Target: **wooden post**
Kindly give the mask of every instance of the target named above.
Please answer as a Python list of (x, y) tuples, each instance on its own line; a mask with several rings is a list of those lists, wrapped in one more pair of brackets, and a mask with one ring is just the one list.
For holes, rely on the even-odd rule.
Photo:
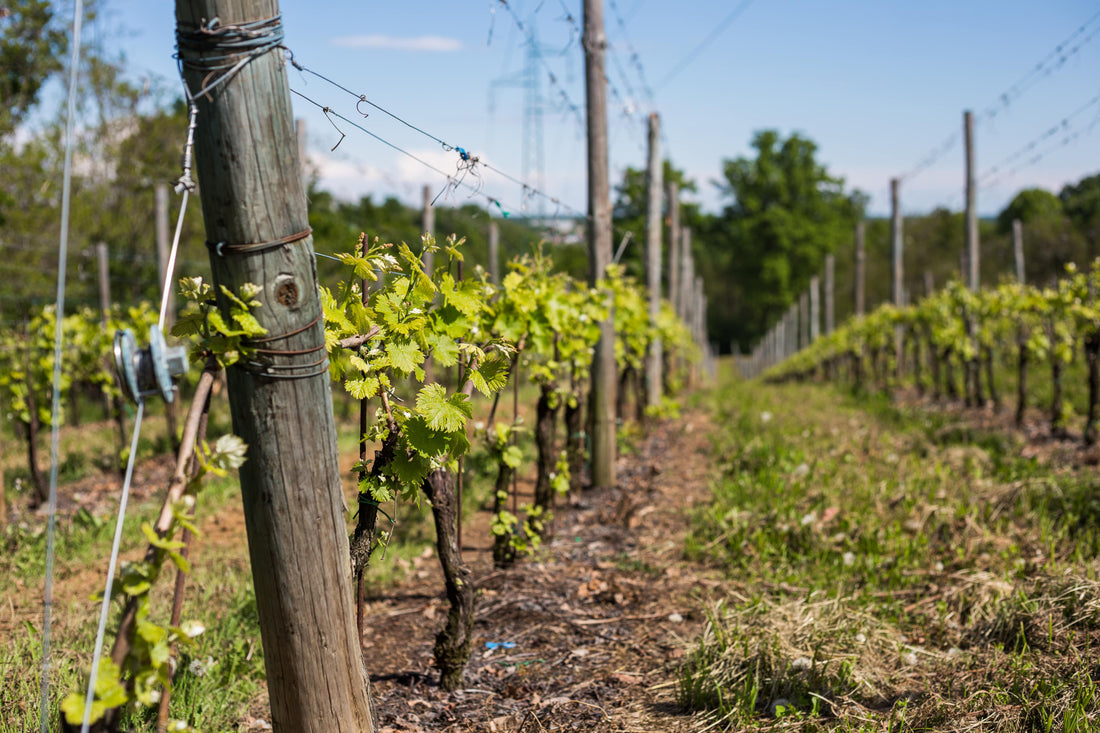
[(677, 182), (670, 181), (667, 186), (669, 221), (668, 299), (672, 307), (678, 312), (679, 296), (680, 238), (681, 232), (679, 202), (678, 197), (679, 191)]
[[(433, 196), (431, 187), (427, 184), (422, 187), (422, 198), (423, 202), (422, 213), (422, 233), (426, 235), (435, 236), (435, 220), (434, 209), (432, 205)], [(430, 278), (434, 270), (434, 253), (429, 253), (425, 252), (422, 259), (425, 272)]]
[(812, 276), (810, 282), (809, 301), (809, 343), (812, 344), (820, 337), (820, 325), (821, 321), (820, 302), (821, 283), (819, 276)]
[(929, 297), (933, 294), (935, 286), (934, 281), (934, 275), (932, 271), (927, 268), (924, 272), (924, 277), (925, 297)]
[(971, 111), (967, 110), (964, 115), (965, 160), (966, 166), (966, 243), (968, 274), (968, 286), (973, 291), (977, 291), (980, 287), (980, 262), (978, 222), (976, 206), (976, 195), (977, 189), (975, 177), (974, 132), (973, 116)]
[[(612, 225), (608, 160), (607, 83), (605, 60), (606, 41), (602, 0), (583, 0), (583, 45), (585, 56), (587, 137), (589, 281), (589, 286), (595, 286), (604, 276), (612, 257)], [(595, 350), (590, 389), (590, 403), (592, 484), (594, 488), (610, 488), (616, 484), (615, 468), (616, 428), (614, 420), (617, 380), (614, 350), (614, 312), (600, 324), (600, 339)]]
[[(899, 199), (899, 179), (894, 178), (890, 180), (891, 202), (892, 282), (892, 298), (894, 306), (900, 309), (905, 305), (903, 255), (903, 219)], [(901, 326), (896, 326), (894, 330), (895, 352), (895, 373), (900, 377), (903, 372), (903, 362), (904, 336)]]
[(809, 325), (810, 319), (809, 296), (808, 291), (804, 291), (799, 297), (798, 302), (799, 334), (798, 332), (798, 349), (806, 348), (809, 344), (809, 337), (810, 329)]
[(693, 270), (692, 243), (692, 233), (690, 227), (682, 226), (680, 237), (680, 256), (679, 295), (678, 302), (674, 303), (677, 313), (686, 323), (689, 314), (692, 283), (694, 275)]
[(1022, 285), (1026, 283), (1025, 272), (1025, 265), (1023, 245), (1022, 222), (1018, 219), (1014, 219), (1012, 223), (1013, 231), (1013, 241), (1017, 283)]
[(890, 180), (891, 202), (892, 281), (892, 301), (895, 306), (902, 307), (903, 302), (903, 221), (899, 201), (899, 180), (895, 178)]
[(490, 220), (489, 227), (488, 243), (489, 253), (489, 267), (491, 282), (495, 285), (499, 285), (501, 281), (500, 262), (500, 239), (499, 226), (495, 220)]
[(835, 265), (836, 259), (834, 254), (828, 254), (825, 259), (824, 282), (824, 316), (825, 320), (824, 331), (826, 335), (832, 333), (836, 326), (835, 319)]
[(295, 119), (295, 134), (299, 160), (302, 179), (304, 186), (308, 192), (310, 181), (310, 176), (307, 149), (307, 125), (306, 120), (302, 118)]
[[(274, 730), (303, 733), (375, 731), (368, 683), (355, 628), (347, 529), (327, 364), (314, 366), (324, 351), (324, 331), (305, 192), (299, 165), (284, 56), (277, 48), (280, 21), (271, 22), (272, 50), (258, 54), (207, 94), (198, 92), (218, 74), (228, 50), (222, 45), (237, 34), (199, 34), (215, 18), (221, 27), (279, 17), (278, 0), (176, 0), (176, 15), (180, 33), (179, 52), (186, 82), (197, 103), (196, 168), (203, 171), (202, 206), (208, 241), (226, 244), (210, 253), (214, 282), (234, 292), (247, 282), (260, 286), (262, 307), (253, 312), (268, 333), (265, 348), (286, 352), (269, 358), (282, 368), (271, 377), (241, 364), (228, 369), (228, 390), (234, 432), (248, 445), (247, 459), (239, 473)], [(246, 249), (242, 246), (285, 240), (289, 243)], [(225, 313), (229, 304), (219, 295), (219, 305)]]
[[(646, 222), (648, 313), (651, 328), (656, 332), (661, 296), (661, 256), (663, 168), (660, 161), (658, 144), (660, 124), (659, 116), (654, 112), (648, 119), (648, 200)], [(658, 335), (650, 342), (645, 376), (647, 406), (655, 407), (660, 404), (663, 383), (662, 366), (662, 344)]]
[(111, 303), (110, 294), (109, 271), (109, 261), (107, 244), (103, 242), (99, 242), (95, 245), (97, 260), (99, 301), (102, 320), (106, 325)]
[[(170, 244), (169, 223), (169, 190), (167, 184), (156, 184), (155, 191), (155, 223), (156, 245), (158, 268), (158, 280), (160, 284), (164, 283), (168, 263)], [(175, 322), (176, 301), (175, 296), (175, 286), (172, 282), (168, 284), (170, 293), (167, 302), (165, 318), (165, 330), (170, 331), (172, 326)]]
[[(155, 186), (155, 227), (158, 270), (158, 283), (164, 286), (170, 253), (169, 228), (169, 190), (166, 184), (161, 183)], [(178, 452), (179, 444), (178, 415), (180, 401), (177, 399), (165, 404), (166, 427), (173, 452)], [(170, 333), (175, 320), (176, 303), (174, 283), (167, 283), (168, 296), (165, 302), (165, 331)]]
[(855, 238), (855, 264), (854, 303), (855, 315), (860, 316), (865, 314), (865, 224), (862, 220), (856, 223)]

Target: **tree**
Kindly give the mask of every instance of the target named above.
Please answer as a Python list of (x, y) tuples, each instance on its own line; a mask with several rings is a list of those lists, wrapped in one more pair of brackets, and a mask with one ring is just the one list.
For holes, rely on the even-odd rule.
[[(645, 170), (628, 167), (624, 172), (622, 181), (616, 188), (616, 198), (613, 208), (613, 217), (618, 247), (624, 234), (628, 231), (632, 238), (619, 262), (625, 266), (627, 275), (641, 279), (645, 277), (643, 258), (645, 237), (645, 224), (648, 182)], [(663, 162), (663, 180), (667, 186), (662, 193), (665, 211), (668, 212), (667, 183), (678, 183), (680, 192), (696, 192), (696, 183), (687, 177), (685, 172), (676, 168), (666, 158)], [(681, 225), (696, 228), (701, 220), (698, 205), (681, 203)], [(663, 241), (668, 242), (667, 230), (663, 236)], [(662, 259), (667, 264), (667, 255)]]
[(1088, 241), (1089, 257), (1100, 256), (1100, 173), (1082, 179), (1078, 183), (1065, 186), (1059, 195), (1065, 213), (1076, 228)]
[(1043, 189), (1037, 188), (1031, 188), (1020, 191), (997, 217), (997, 227), (999, 233), (1006, 234), (1012, 231), (1013, 221), (1018, 219), (1024, 224), (1029, 224), (1037, 220), (1054, 220), (1061, 219), (1064, 215), (1062, 201), (1055, 195)]
[(61, 59), (66, 55), (67, 37), (63, 22), (56, 17), (54, 8), (49, 0), (8, 0), (0, 10), (0, 98), (5, 101), (0, 107), (0, 139), (10, 136), (37, 104), (41, 90), (51, 76), (62, 69)]
[(845, 193), (843, 179), (833, 177), (816, 159), (817, 144), (795, 133), (784, 139), (774, 129), (757, 132), (751, 144), (758, 154), (752, 159), (743, 157), (723, 162), (723, 180), (715, 184), (730, 201), (710, 231), (698, 239), (707, 242), (694, 253), (702, 265), (701, 271), (715, 274), (725, 286), (708, 290), (709, 330), (712, 338), (724, 343), (735, 339), (745, 349), (765, 332), (771, 324), (808, 285), (811, 277), (821, 271), (825, 256), (851, 240), (851, 232), (867, 201), (861, 192)]

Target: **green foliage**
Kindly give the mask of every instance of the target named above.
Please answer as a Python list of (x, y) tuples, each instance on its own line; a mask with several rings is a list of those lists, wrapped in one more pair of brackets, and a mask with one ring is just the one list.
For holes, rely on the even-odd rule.
[(195, 338), (190, 358), (201, 364), (212, 357), (224, 368), (250, 357), (253, 351), (247, 344), (249, 340), (262, 336), (267, 333), (252, 313), (253, 308), (261, 307), (262, 303), (255, 298), (260, 292), (260, 286), (248, 283), (242, 285), (236, 295), (221, 285), (220, 292), (224, 305), (224, 310), (213, 300), (214, 288), (199, 277), (190, 277), (180, 280), (180, 292), (191, 304), (179, 317), (172, 329), (172, 335), (182, 339)]
[[(134, 606), (136, 619), (129, 650), (120, 668), (107, 659), (102, 660), (96, 674), (95, 691), (90, 720), (95, 723), (106, 711), (132, 703), (147, 707), (157, 704), (163, 689), (172, 687), (171, 648), (178, 644), (193, 648), (196, 639), (206, 628), (199, 622), (187, 622), (178, 627), (163, 626), (151, 620), (151, 591), (168, 561), (184, 574), (191, 571), (190, 563), (178, 552), (185, 544), (173, 538), (177, 530), (186, 529), (196, 535), (200, 532), (193, 522), (195, 496), (207, 476), (223, 477), (244, 463), (247, 447), (237, 436), (227, 435), (218, 439), (212, 447), (204, 444), (196, 447), (198, 470), (185, 488), (182, 498), (172, 506), (171, 520), (165, 532), (158, 532), (148, 523), (142, 524), (142, 530), (150, 548), (142, 560), (122, 563), (113, 590), (115, 596)], [(61, 704), (69, 725), (80, 725), (85, 713), (85, 691), (71, 692)]]
[(843, 180), (833, 176), (817, 161), (817, 145), (795, 133), (784, 139), (774, 129), (757, 132), (752, 143), (757, 156), (724, 161), (720, 190), (730, 201), (712, 228), (704, 232), (695, 252), (699, 271), (724, 283), (721, 288), (708, 288), (709, 336), (722, 342), (738, 341), (746, 347), (764, 333), (822, 268), (825, 255), (837, 251), (850, 241), (853, 224), (861, 216), (866, 198), (860, 193), (845, 194)]

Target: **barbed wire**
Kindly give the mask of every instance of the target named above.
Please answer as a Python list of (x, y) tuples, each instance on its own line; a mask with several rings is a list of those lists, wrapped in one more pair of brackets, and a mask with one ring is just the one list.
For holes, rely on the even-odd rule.
[[(975, 127), (995, 117), (1014, 103), (1040, 80), (1046, 78), (1059, 69), (1100, 33), (1100, 26), (1066, 50), (1067, 46), (1075, 41), (1100, 19), (1100, 13), (1096, 13), (1078, 27), (1072, 34), (1057, 45), (1018, 80), (998, 95), (975, 116)], [(954, 149), (961, 139), (961, 133), (955, 132), (921, 158), (914, 166), (899, 177), (901, 181), (910, 180), (929, 168)]]
[[(990, 168), (978, 177), (978, 181), (981, 186), (990, 187), (996, 186), (1004, 180), (1013, 177), (1019, 170), (1036, 164), (1059, 148), (1065, 147), (1083, 135), (1089, 135), (1100, 123), (1100, 115), (1097, 115), (1085, 130), (1073, 130), (1073, 120), (1089, 109), (1100, 104), (1100, 93), (1067, 115)], [(1058, 136), (1062, 132), (1062, 138), (1053, 145), (1039, 152), (1035, 152), (1042, 144)], [(1030, 153), (1035, 154), (1019, 163), (1018, 162)]]

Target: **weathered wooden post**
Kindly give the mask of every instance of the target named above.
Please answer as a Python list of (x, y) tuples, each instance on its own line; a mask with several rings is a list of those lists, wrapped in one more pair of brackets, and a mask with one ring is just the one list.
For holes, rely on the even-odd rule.
[(499, 285), (501, 281), (500, 262), (500, 239), (499, 226), (495, 220), (491, 220), (489, 224), (488, 243), (489, 270), (491, 281), (494, 285)]
[(834, 254), (828, 254), (825, 259), (824, 276), (824, 333), (827, 335), (833, 332), (836, 326), (835, 319), (835, 267), (836, 259)]
[[(895, 178), (890, 180), (891, 203), (892, 278), (892, 303), (899, 309), (904, 306), (903, 231), (903, 220), (899, 198), (899, 179)], [(895, 373), (900, 378), (904, 371), (904, 335), (901, 327), (897, 326), (894, 333), (895, 349)]]
[[(648, 195), (646, 221), (646, 251), (647, 265), (648, 311), (650, 325), (655, 331), (660, 309), (661, 291), (661, 256), (663, 167), (660, 162), (658, 145), (660, 125), (659, 115), (652, 113), (648, 121)], [(646, 405), (653, 408), (660, 404), (663, 388), (662, 362), (663, 358), (663, 347), (659, 337), (654, 337), (649, 346), (646, 368)]]
[[(605, 60), (606, 41), (602, 0), (583, 0), (583, 45), (585, 56), (587, 137), (588, 206), (589, 284), (594, 287), (604, 276), (612, 257), (612, 224), (608, 160), (607, 83)], [(616, 484), (615, 466), (616, 430), (614, 419), (617, 381), (614, 347), (614, 313), (600, 323), (600, 338), (595, 350), (590, 390), (591, 460), (593, 488), (612, 487)]]
[(264, 354), (228, 370), (229, 398), (234, 430), (248, 445), (247, 460), (239, 471), (274, 730), (318, 733), (375, 731), (368, 684), (355, 628), (348, 543), (317, 276), (281, 44), (283, 33), (277, 0), (176, 0), (178, 50), (186, 82), (199, 112), (195, 148), (197, 168), (202, 172), (202, 207), (215, 283), (232, 291), (249, 282), (260, 286), (261, 307), (253, 313), (269, 333), (263, 340)]
[(668, 292), (668, 299), (672, 307), (678, 311), (680, 272), (680, 237), (681, 236), (678, 182), (670, 181), (667, 185), (667, 193), (669, 217), (668, 225), (669, 235)]
[(1013, 244), (1016, 274), (1017, 282), (1022, 285), (1026, 283), (1025, 272), (1025, 265), (1023, 243), (1022, 222), (1018, 219), (1014, 219), (1012, 223), (1013, 231)]
[(965, 194), (966, 198), (966, 238), (967, 264), (968, 268), (967, 279), (969, 289), (976, 292), (980, 287), (980, 255), (978, 222), (976, 206), (976, 198), (977, 188), (975, 177), (974, 127), (972, 111), (966, 110), (964, 114), (964, 127), (966, 182)]
[(682, 225), (680, 235), (679, 296), (677, 302), (673, 304), (678, 315), (686, 322), (688, 315), (694, 275), (693, 268), (692, 243), (692, 232), (690, 228)]
[(821, 285), (819, 276), (812, 276), (810, 282), (810, 287), (809, 296), (810, 300), (809, 307), (810, 312), (809, 327), (809, 343), (812, 344), (820, 337), (820, 324), (821, 320), (820, 299)]
[(854, 304), (855, 314), (859, 316), (864, 315), (866, 302), (865, 297), (865, 224), (862, 220), (856, 223), (855, 233)]

